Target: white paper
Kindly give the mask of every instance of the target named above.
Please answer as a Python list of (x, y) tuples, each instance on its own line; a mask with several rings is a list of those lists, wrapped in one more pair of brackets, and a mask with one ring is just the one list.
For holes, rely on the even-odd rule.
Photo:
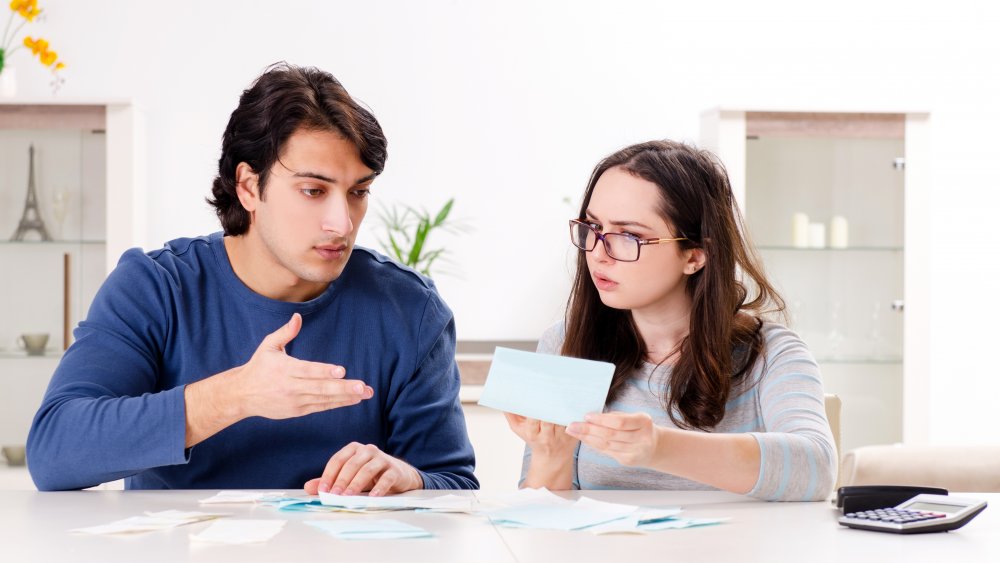
[(353, 510), (396, 510), (419, 509), (442, 512), (472, 512), (475, 502), (473, 498), (455, 495), (448, 495), (420, 498), (422, 497), (396, 495), (381, 497), (375, 497), (359, 495), (344, 496), (327, 493), (320, 493), (320, 500), (323, 505)]
[(192, 540), (230, 544), (258, 543), (268, 541), (280, 532), (285, 524), (286, 520), (234, 519), (215, 521), (207, 528), (198, 534), (191, 535)]
[(286, 496), (284, 493), (271, 491), (252, 491), (224, 490), (209, 498), (199, 500), (200, 504), (248, 503), (278, 499)]
[(193, 511), (186, 511), (168, 510), (159, 512), (146, 512), (144, 516), (136, 516), (120, 520), (107, 524), (70, 530), (72, 532), (99, 535), (114, 534), (139, 533), (167, 529), (178, 526), (226, 516), (230, 515), (226, 513), (209, 513)]
[(392, 519), (352, 519), (348, 520), (337, 520), (305, 521), (306, 524), (321, 530), (339, 539), (354, 540), (398, 539), (432, 537), (432, 534), (421, 528)]

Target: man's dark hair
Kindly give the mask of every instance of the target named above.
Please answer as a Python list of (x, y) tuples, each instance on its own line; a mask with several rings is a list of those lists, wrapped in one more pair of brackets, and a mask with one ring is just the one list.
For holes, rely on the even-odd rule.
[(259, 177), (258, 189), (261, 200), (271, 167), (278, 159), (281, 150), (292, 134), (300, 129), (336, 132), (359, 149), (361, 161), (377, 174), (383, 170), (387, 154), (387, 141), (379, 124), (372, 113), (356, 102), (333, 75), (312, 67), (299, 67), (285, 63), (278, 63), (268, 68), (241, 96), (238, 107), (233, 111), (224, 133), (218, 173), (213, 182), (212, 197), (207, 200), (215, 208), (226, 235), (243, 235), (250, 227), (250, 216), (237, 197), (235, 174), (238, 163), (246, 162)]

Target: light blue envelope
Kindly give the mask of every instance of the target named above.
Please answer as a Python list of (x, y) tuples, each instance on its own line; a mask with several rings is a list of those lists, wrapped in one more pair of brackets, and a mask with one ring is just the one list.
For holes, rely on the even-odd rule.
[(585, 413), (602, 412), (610, 386), (615, 367), (609, 363), (496, 347), (489, 373), (479, 401), (480, 405), (564, 426), (584, 419)]

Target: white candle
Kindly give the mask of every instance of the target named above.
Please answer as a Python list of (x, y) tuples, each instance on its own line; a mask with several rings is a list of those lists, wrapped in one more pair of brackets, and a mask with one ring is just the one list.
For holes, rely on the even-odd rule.
[(804, 248), (809, 246), (809, 219), (807, 214), (799, 212), (792, 215), (792, 246), (800, 248)]
[(848, 248), (848, 223), (845, 217), (841, 216), (835, 216), (831, 219), (830, 228), (830, 246), (833, 248)]
[(809, 223), (808, 228), (808, 246), (812, 248), (823, 248), (826, 246), (825, 235), (825, 224), (821, 223)]

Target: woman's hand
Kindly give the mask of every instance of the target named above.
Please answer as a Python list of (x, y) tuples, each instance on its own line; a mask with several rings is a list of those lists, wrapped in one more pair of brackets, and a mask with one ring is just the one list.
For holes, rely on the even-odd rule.
[(659, 430), (648, 413), (631, 413), (612, 412), (600, 414), (594, 413), (586, 415), (585, 422), (571, 423), (566, 432), (591, 448), (614, 459), (624, 466), (653, 467), (658, 445)]
[(510, 427), (518, 436), (522, 438), (531, 450), (531, 461), (520, 486), (535, 488), (545, 487), (551, 490), (567, 490), (572, 488), (575, 471), (574, 454), (579, 441), (566, 433), (566, 427), (510, 413), (504, 413)]
[(566, 427), (510, 413), (504, 412), (505, 416), (511, 429), (531, 448), (532, 456), (551, 457), (557, 457), (565, 455), (572, 456), (579, 441), (566, 433)]

